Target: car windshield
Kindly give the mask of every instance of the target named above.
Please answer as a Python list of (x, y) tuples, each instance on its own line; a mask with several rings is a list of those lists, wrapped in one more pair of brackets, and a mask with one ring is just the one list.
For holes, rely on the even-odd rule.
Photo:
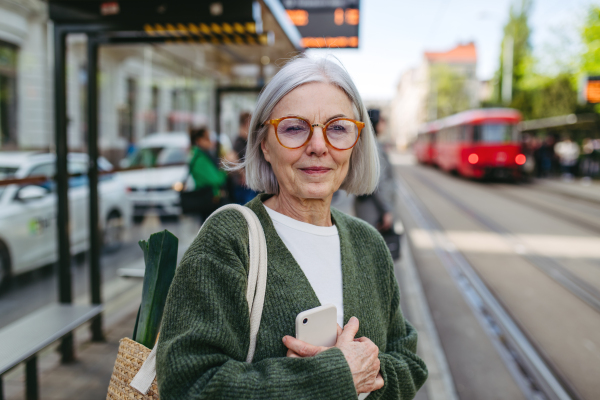
[(183, 148), (165, 147), (149, 147), (147, 148), (143, 148), (133, 154), (131, 158), (130, 167), (150, 167), (185, 164), (187, 161), (187, 149)]
[(518, 141), (518, 132), (515, 125), (498, 123), (496, 124), (488, 124), (476, 125), (474, 126), (473, 139), (474, 142), (494, 143), (514, 142)]
[[(0, 181), (5, 179), (9, 179), (14, 178), (15, 175), (18, 169), (17, 167), (7, 166), (1, 166), (0, 164)], [(0, 199), (6, 187), (7, 186), (0, 185)]]

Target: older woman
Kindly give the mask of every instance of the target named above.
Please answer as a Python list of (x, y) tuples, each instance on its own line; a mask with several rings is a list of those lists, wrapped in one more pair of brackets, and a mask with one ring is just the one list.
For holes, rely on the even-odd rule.
[[(167, 301), (157, 355), (157, 374), (161, 399), (349, 399), (371, 392), (369, 398), (411, 399), (427, 377), (426, 367), (416, 354), (417, 332), (403, 317), (399, 305), (399, 289), (393, 273), (393, 263), (385, 243), (375, 229), (366, 223), (330, 208), (333, 193), (340, 188), (357, 195), (371, 193), (378, 182), (378, 160), (374, 137), (363, 103), (347, 72), (340, 66), (326, 59), (314, 60), (300, 56), (280, 70), (260, 95), (251, 122), (248, 147), (244, 164), (248, 186), (263, 193), (247, 204), (257, 215), (264, 229), (268, 250), (268, 273), (264, 307), (253, 363), (244, 362), (249, 346), (249, 314), (246, 296), (249, 242), (245, 219), (235, 210), (224, 211), (209, 220), (186, 253), (177, 271)], [(339, 329), (337, 343), (330, 348), (312, 346), (294, 338), (296, 314), (326, 303), (337, 305)]]

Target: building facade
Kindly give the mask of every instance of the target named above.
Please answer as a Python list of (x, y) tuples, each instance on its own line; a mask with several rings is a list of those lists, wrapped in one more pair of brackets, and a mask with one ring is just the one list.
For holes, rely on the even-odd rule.
[(476, 75), (477, 55), (474, 43), (460, 44), (447, 52), (425, 52), (420, 65), (403, 73), (398, 84), (396, 94), (391, 102), (390, 121), (391, 134), (398, 148), (403, 149), (410, 145), (415, 139), (421, 126), (426, 122), (440, 118), (452, 113), (479, 106), (480, 93), (479, 82)]
[[(298, 50), (287, 26), (273, 14), (272, 6), (260, 1), (264, 30), (274, 33), (275, 41), (267, 46), (216, 46), (212, 44), (150, 44), (101, 46), (99, 56), (99, 142), (101, 153), (115, 163), (124, 155), (128, 147), (147, 135), (156, 132), (186, 131), (190, 125), (204, 125), (215, 131), (215, 93), (218, 86), (258, 86), (275, 74), (277, 69), (271, 61), (289, 55)], [(48, 15), (47, 3), (40, 0), (0, 0), (0, 150), (35, 150), (52, 151), (54, 146), (53, 75), (53, 27)], [(68, 35), (67, 40), (67, 99), (68, 143), (71, 151), (86, 151), (87, 63), (85, 35)], [(232, 138), (237, 135), (239, 114), (253, 109), (256, 94), (224, 96), (221, 105), (221, 130)]]

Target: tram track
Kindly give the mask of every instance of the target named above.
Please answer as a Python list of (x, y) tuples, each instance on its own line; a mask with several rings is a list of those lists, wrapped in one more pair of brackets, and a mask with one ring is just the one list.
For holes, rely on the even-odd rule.
[(554, 258), (540, 255), (531, 249), (524, 242), (511, 232), (485, 215), (476, 212), (464, 202), (447, 191), (436, 185), (422, 173), (416, 172), (415, 175), (418, 176), (421, 183), (438, 194), (485, 227), (491, 231), (500, 235), (515, 249), (515, 252), (545, 273), (564, 287), (581, 300), (600, 313), (600, 290), (591, 285), (571, 272)]
[[(513, 318), (510, 313), (479, 276), (475, 269), (456, 247), (445, 233), (441, 225), (403, 179), (398, 178), (399, 194), (404, 204), (419, 227), (428, 233), (437, 255), (453, 279), (484, 329), (512, 375), (526, 397), (532, 399), (582, 399), (576, 390), (553, 363)], [(490, 229), (493, 225), (495, 233), (502, 228), (485, 218), (481, 219), (488, 223), (483, 225)], [(480, 217), (462, 203), (461, 210), (474, 217)], [(448, 193), (439, 193), (440, 189), (433, 185), (436, 192), (450, 201)], [(427, 178), (419, 174), (419, 182), (427, 186)], [(458, 207), (459, 200), (454, 198), (453, 204)]]
[[(564, 212), (559, 205), (548, 205), (550, 202), (544, 201), (547, 204), (542, 204), (541, 202), (535, 201), (525, 197), (516, 195), (505, 187), (498, 185), (491, 185), (497, 195), (505, 198), (509, 200), (514, 201), (527, 206), (536, 210), (541, 211), (553, 217), (558, 218), (566, 222), (577, 225), (586, 229), (591, 232), (600, 234), (600, 222), (596, 223), (582, 217), (575, 216), (571, 213)], [(558, 197), (562, 196), (554, 192), (544, 192), (545, 194)], [(590, 203), (586, 200), (576, 199), (588, 204)], [(594, 203), (600, 214), (600, 209), (597, 204)], [(527, 188), (527, 190), (535, 190), (532, 188)]]

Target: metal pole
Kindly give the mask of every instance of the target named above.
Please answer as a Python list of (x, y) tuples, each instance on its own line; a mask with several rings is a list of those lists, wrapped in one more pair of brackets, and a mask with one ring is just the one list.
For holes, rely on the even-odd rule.
[(502, 82), (501, 92), (502, 96), (502, 103), (509, 104), (512, 100), (512, 92), (513, 70), (513, 64), (514, 42), (513, 37), (510, 35), (506, 36), (504, 45), (503, 54)]
[[(88, 106), (88, 144), (89, 166), (88, 170), (89, 190), (89, 207), (90, 275), (91, 304), (101, 304), (101, 280), (100, 257), (102, 238), (99, 220), (98, 173), (98, 167), (97, 163), (98, 155), (98, 87), (98, 43), (94, 34), (88, 34), (87, 49), (87, 64), (88, 84), (87, 88)], [(104, 336), (102, 330), (102, 314), (100, 314), (91, 321), (92, 341), (104, 341)]]
[(37, 355), (33, 355), (30, 359), (26, 361), (25, 365), (26, 373), (26, 386), (25, 395), (26, 400), (38, 400), (39, 396), (38, 376), (37, 369)]
[(221, 126), (221, 119), (220, 121), (221, 113), (221, 95), (222, 93), (221, 88), (217, 88), (216, 91), (216, 119), (215, 124), (217, 137), (216, 150), (216, 157), (218, 158), (220, 154), (221, 146), (220, 142)]
[[(58, 266), (59, 303), (72, 304), (71, 261), (69, 230), (69, 206), (68, 189), (69, 183), (67, 162), (68, 154), (66, 104), (66, 31), (55, 25), (54, 34), (54, 69), (55, 125), (56, 168), (57, 216)], [(71, 333), (64, 337), (61, 344), (62, 362), (66, 363), (74, 360), (73, 337)]]

